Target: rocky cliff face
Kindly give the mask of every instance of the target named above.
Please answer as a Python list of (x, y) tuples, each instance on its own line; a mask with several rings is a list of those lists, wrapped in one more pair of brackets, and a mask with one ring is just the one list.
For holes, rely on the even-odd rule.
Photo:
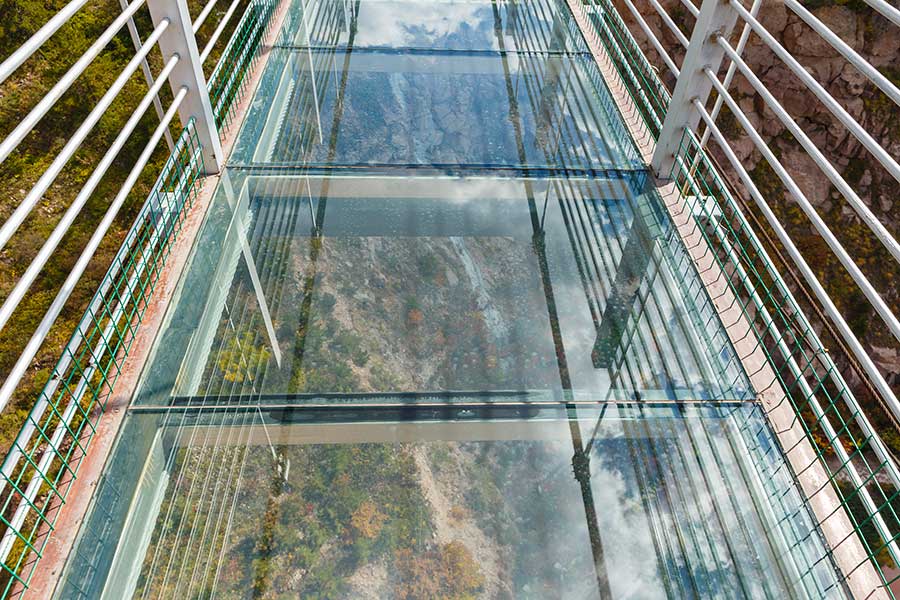
[[(752, 34), (743, 56), (749, 65), (894, 236), (900, 238), (900, 197), (897, 182), (757, 36)], [(851, 279), (841, 267), (734, 118), (723, 108), (718, 124), (818, 276), (895, 390), (900, 393), (900, 345), (883, 325)], [(744, 112), (762, 134), (820, 214), (895, 312), (900, 308), (900, 269), (851, 207), (742, 76), (736, 75), (731, 88)], [(893, 157), (900, 157), (900, 109), (781, 2), (765, 0), (758, 15), (767, 28)], [(900, 30), (858, 0), (839, 0), (835, 3), (809, 0), (804, 5), (893, 82), (900, 85)], [(635, 0), (635, 5), (679, 65), (685, 51), (646, 0)], [(663, 65), (644, 37), (625, 4), (618, 0), (617, 7), (653, 64)], [(660, 0), (686, 33), (693, 29), (693, 19), (679, 0)], [(723, 166), (728, 164), (713, 141), (710, 147)], [(735, 174), (729, 173), (735, 189), (744, 192)], [(664, 76), (671, 89), (674, 78)], [(733, 33), (734, 44), (741, 31)]]

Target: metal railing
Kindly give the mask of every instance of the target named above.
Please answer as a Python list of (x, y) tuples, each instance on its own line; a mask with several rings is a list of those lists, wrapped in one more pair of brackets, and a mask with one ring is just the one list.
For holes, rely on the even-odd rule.
[[(900, 478), (896, 464), (777, 268), (760, 229), (750, 225), (746, 206), (723, 178), (705, 146), (712, 137), (754, 203), (888, 410), (900, 419), (900, 403), (823, 288), (721, 131), (720, 113), (727, 108), (771, 166), (895, 337), (900, 338), (900, 322), (834, 235), (728, 91), (736, 74), (745, 78), (895, 260), (900, 258), (896, 240), (741, 58), (752, 32), (796, 75), (885, 171), (900, 182), (899, 163), (768, 33), (756, 17), (759, 1), (747, 9), (737, 0), (705, 0), (701, 6), (681, 0), (696, 25), (686, 32), (657, 0), (647, 1), (682, 48), (674, 59), (633, 1), (623, 0), (641, 33), (660, 58), (659, 68), (674, 75), (675, 87), (667, 88), (611, 0), (593, 0), (577, 5), (593, 28), (589, 35), (603, 46), (653, 142), (655, 174), (673, 185), (728, 287), (743, 320), (747, 322), (794, 416), (828, 481), (866, 556), (856, 565), (841, 565), (848, 578), (860, 566), (874, 566), (888, 595), (889, 567), (900, 565), (898, 501)], [(0, 408), (5, 407), (159, 142), (166, 138), (172, 154), (3, 463), (0, 484), (0, 560), (3, 564), (2, 598), (28, 586), (87, 450), (155, 286), (203, 174), (217, 173), (222, 164), (221, 135), (227, 130), (273, 20), (280, 0), (250, 0), (235, 24), (243, 0), (231, 0), (201, 51), (195, 37), (216, 11), (217, 0), (210, 0), (192, 20), (184, 0), (122, 0), (123, 11), (0, 144), (0, 163), (6, 160), (112, 39), (127, 29), (136, 53), (0, 230), (0, 250), (11, 240), (139, 67), (147, 84), (146, 92), (47, 240), (0, 306), (0, 333), (27, 294), (144, 114), (153, 106), (160, 122), (0, 391)], [(898, 87), (794, 0), (785, 0), (788, 7), (896, 105), (900, 99)], [(73, 0), (0, 65), (0, 84), (18, 69), (87, 2)], [(900, 11), (881, 0), (863, 0), (875, 11), (900, 27)], [(147, 12), (153, 32), (142, 42), (134, 17)], [(207, 80), (203, 66), (224, 42), (221, 57)], [(166, 82), (173, 93), (164, 106), (161, 97)], [(828, 539), (835, 548), (849, 541)], [(154, 77), (151, 64), (162, 64)]]
[[(88, 49), (0, 143), (0, 164), (14, 153), (25, 138), (126, 25), (136, 52), (0, 230), (0, 250), (9, 242), (138, 69), (142, 68), (147, 87), (143, 96), (54, 229), (0, 306), (0, 334), (78, 217), (152, 104), (160, 120), (37, 328), (0, 389), (0, 409), (5, 408), (154, 153), (163, 137), (169, 145), (170, 155), (85, 312), (5, 458), (0, 479), (0, 599), (27, 589), (105, 409), (106, 401), (118, 377), (179, 230), (193, 202), (202, 175), (217, 172), (222, 164), (220, 142), (271, 26), (279, 0), (250, 0), (227, 42), (223, 37), (240, 1), (233, 1), (200, 53), (194, 36), (215, 7), (216, 0), (211, 0), (192, 23), (184, 0), (135, 0), (124, 7)], [(0, 65), (1, 84), (86, 4), (83, 0), (73, 0)], [(207, 85), (202, 65), (216, 47), (224, 46)], [(134, 17), (152, 21), (153, 32), (142, 42)], [(166, 82), (173, 93), (164, 110), (161, 100)], [(163, 64), (154, 78), (150, 64)], [(173, 125), (181, 133), (173, 138), (170, 130)]]
[(248, 6), (225, 49), (219, 62), (210, 76), (208, 87), (217, 127), (224, 131), (230, 124), (233, 117), (235, 102), (241, 98), (246, 90), (247, 75), (253, 69), (262, 47), (263, 38), (270, 32), (274, 14), (279, 0), (253, 0)]
[(119, 374), (171, 246), (194, 196), (196, 181), (200, 174), (199, 148), (193, 123), (189, 122), (178, 139), (174, 151), (77, 329), (69, 342), (3, 464), (1, 485), (3, 535), (0, 547), (4, 570), (8, 577), (3, 592), (7, 595), (17, 582), (26, 586), (56, 521), (60, 505), (64, 502), (102, 414), (106, 399)]
[[(720, 114), (724, 105), (742, 128), (894, 336), (900, 339), (896, 315), (855, 263), (779, 159), (778, 150), (769, 147), (728, 88), (738, 72), (796, 140), (894, 259), (899, 259), (897, 241), (741, 57), (752, 32), (810, 91), (810, 102), (819, 101), (870, 154), (872, 162), (900, 181), (896, 161), (757, 20), (758, 2), (748, 9), (737, 0), (705, 0), (700, 7), (687, 0), (680, 2), (694, 21), (693, 31), (682, 31), (660, 2), (649, 0), (651, 11), (680, 45), (677, 62), (632, 0), (622, 0), (634, 23), (632, 32), (611, 0), (589, 0), (578, 6), (591, 25), (590, 36), (603, 47), (650, 139), (651, 164), (661, 184), (672, 183), (692, 221), (692, 232), (701, 238), (728, 286), (741, 316), (752, 332), (793, 412), (793, 425), (800, 426), (827, 481), (822, 484), (836, 496), (835, 510), (846, 514), (852, 526), (851, 538), (829, 539), (833, 552), (843, 545), (860, 544), (863, 550), (860, 562), (839, 564), (848, 579), (862, 567), (873, 567), (882, 581), (871, 590), (848, 586), (855, 593), (895, 596), (890, 585), (898, 578), (900, 522), (900, 470), (869, 418), (873, 411), (884, 407), (888, 418), (900, 415), (898, 398), (863, 347), (770, 206), (776, 199), (766, 197), (722, 131)], [(775, 235), (780, 258), (801, 277), (853, 359), (857, 362), (881, 404), (862, 407), (772, 259), (766, 237)], [(784, 5), (814, 30), (895, 105), (900, 99), (897, 87), (795, 0), (787, 0)], [(725, 179), (705, 146), (712, 137), (747, 196), (767, 226), (750, 225), (748, 204)], [(885, 3), (867, 0), (867, 4), (897, 25), (900, 12)], [(654, 66), (634, 37), (640, 35), (660, 59)], [(669, 72), (676, 84), (670, 89), (664, 84), (659, 72)]]

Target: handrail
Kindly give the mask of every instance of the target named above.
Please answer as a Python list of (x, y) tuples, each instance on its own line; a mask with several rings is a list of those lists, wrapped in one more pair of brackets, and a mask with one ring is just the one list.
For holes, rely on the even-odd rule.
[[(771, 93), (723, 38), (719, 37), (716, 42), (725, 49), (727, 55), (738, 65), (741, 72), (762, 97), (777, 116), (810, 155), (830, 181), (837, 187), (866, 224), (896, 260), (900, 263), (900, 245), (884, 225), (865, 204), (808, 136), (791, 117)], [(810, 204), (801, 204), (819, 232), (828, 241), (829, 245), (876, 308), (894, 335), (900, 341), (900, 322), (867, 281), (865, 277), (852, 260)], [(722, 96), (730, 94), (724, 86), (716, 86)], [(716, 75), (707, 69), (705, 73), (712, 80), (716, 80)], [(798, 189), (793, 192), (799, 200), (802, 196), (802, 192)], [(793, 181), (785, 181), (786, 185), (794, 186)]]
[[(167, 20), (160, 23), (139, 51), (126, 66), (75, 133), (70, 138), (63, 148), (6, 222), (0, 228), (0, 249), (6, 246), (12, 236), (50, 186), (56, 179), (69, 161), (124, 87), (131, 76), (137, 69), (171, 23)], [(0, 316), (0, 329), (2, 329), (7, 317)], [(17, 130), (29, 121), (25, 120)]]
[[(766, 198), (719, 125), (719, 109), (726, 107), (791, 195), (803, 209), (895, 336), (900, 322), (817, 212), (777, 155), (742, 110), (729, 88), (734, 74), (740, 72), (760, 98), (858, 214), (894, 260), (900, 262), (900, 244), (862, 199), (859, 192), (834, 168), (823, 152), (778, 102), (742, 55), (750, 31), (804, 84), (812, 102), (820, 101), (870, 154), (872, 164), (896, 179), (898, 162), (782, 46), (755, 15), (758, 1), (749, 9), (736, 0), (727, 0), (742, 32), (735, 48), (730, 44), (731, 28), (694, 31), (689, 43), (718, 47), (728, 68), (724, 80), (719, 77), (726, 65), (719, 63), (681, 63), (678, 77), (703, 76), (712, 86), (715, 97), (696, 96), (696, 89), (682, 97), (668, 98), (656, 91), (662, 84), (645, 56), (623, 51), (635, 44), (632, 35), (643, 36), (661, 57), (656, 68), (673, 70), (658, 46), (658, 29), (671, 27), (666, 20), (650, 29), (636, 14), (632, 31), (617, 14), (611, 0), (590, 0), (583, 5), (591, 14), (596, 33), (609, 54), (648, 129), (655, 137), (665, 129), (678, 137), (672, 172), (658, 172), (664, 183), (671, 178), (695, 215), (697, 228), (712, 249), (720, 248), (727, 260), (720, 267), (770, 362), (796, 416), (795, 420), (803, 429), (840, 504), (833, 510), (847, 514), (865, 555), (861, 563), (843, 566), (848, 579), (865, 563), (873, 567), (883, 582), (876, 592), (894, 597), (889, 585), (897, 575), (887, 575), (885, 557), (900, 565), (900, 469), (869, 416), (879, 405), (862, 407), (799, 307), (704, 150), (708, 138), (713, 137), (739, 180), (787, 252), (790, 270), (798, 271), (831, 322), (828, 331), (835, 331), (890, 418), (900, 418), (900, 405), (894, 392), (817, 278), (805, 255), (770, 208), (779, 198)], [(786, 0), (787, 8), (819, 35), (894, 105), (897, 87), (807, 10), (793, 0)], [(900, 11), (878, 0), (865, 2), (898, 26)], [(712, 10), (716, 0), (707, 0), (696, 14), (698, 24)], [(667, 110), (677, 103), (688, 103), (690, 111)], [(847, 543), (846, 539), (829, 540), (835, 548)], [(664, 141), (657, 139), (655, 146), (658, 152)], [(670, 120), (668, 129), (659, 123)], [(716, 203), (711, 211), (705, 204)]]
[(832, 47), (840, 53), (858, 70), (862, 73), (896, 104), (900, 107), (900, 91), (893, 83), (852, 48), (796, 0), (784, 0), (786, 5), (817, 33), (823, 37)]
[(865, 0), (863, 1), (895, 25), (900, 27), (900, 9), (893, 6), (884, 0)]
[[(122, 159), (122, 151), (153, 104), (162, 107), (160, 92), (166, 84), (174, 92), (126, 177), (105, 207), (105, 212), (0, 389), (0, 408), (9, 401), (65, 306), (160, 143), (174, 125), (181, 133), (171, 147), (171, 154), (101, 284), (0, 467), (0, 599), (27, 588), (96, 429), (108, 395), (117, 379), (171, 246), (196, 192), (197, 184), (208, 165), (208, 149), (201, 144), (204, 123), (213, 123), (216, 143), (224, 135), (236, 102), (241, 98), (255, 60), (269, 34), (279, 0), (251, 0), (226, 44), (207, 85), (199, 59), (193, 27), (183, 0), (135, 0), (124, 8), (88, 48), (0, 145), (0, 162), (19, 150), (19, 144), (127, 23), (134, 40), (133, 17), (143, 10), (159, 16), (148, 39), (138, 43), (127, 65), (6, 222), (0, 226), (0, 249), (8, 243), (100, 119), (106, 117), (120, 91), (151, 54), (163, 52), (162, 67), (155, 79), (145, 70), (146, 87), (135, 107), (127, 111), (112, 142), (90, 171), (85, 182), (10, 292), (0, 299), (0, 330), (16, 316), (18, 307), (88, 203), (113, 163)], [(0, 83), (86, 3), (74, 0), (0, 65)], [(204, 50), (206, 57), (223, 40), (228, 21), (235, 13), (236, 1)], [(215, 0), (206, 5), (204, 19), (212, 13)], [(206, 105), (209, 115), (194, 115)]]
[(871, 134), (850, 115), (843, 107), (771, 34), (738, 0), (730, 0), (731, 5), (745, 21), (764, 42), (828, 109), (870, 152), (895, 179), (900, 183), (900, 165), (897, 161), (882, 145), (875, 141)]
[(86, 4), (88, 0), (72, 0), (56, 14), (23, 44), (0, 64), (0, 83), (2, 83), (43, 45), (48, 39)]
[[(112, 163), (118, 156), (125, 144), (179, 60), (179, 56), (174, 56), (159, 74), (159, 78), (149, 90), (120, 132), (111, 146), (52, 232), (30, 265), (0, 307), (0, 330), (2, 328), (39, 274), (83, 208)], [(8, 396), (0, 390), (0, 408), (8, 402)], [(11, 375), (3, 386), (11, 385)]]
[[(70, 273), (28, 344), (27, 349), (13, 371), (14, 375), (20, 369), (24, 370), (34, 355), (62, 310), (65, 303), (84, 271), (125, 201), (131, 188), (143, 170), (170, 123), (175, 116), (179, 106), (187, 94), (187, 88), (182, 88), (178, 93), (148, 142), (128, 177), (127, 183), (117, 195), (75, 266)], [(16, 530), (22, 526), (29, 510), (32, 506), (42, 482), (63, 438), (67, 419), (63, 418), (52, 436), (48, 449), (44, 451), (36, 472), (41, 477), (34, 477), (29, 483), (24, 495), (24, 499), (19, 504), (0, 543), (0, 561), (6, 560), (16, 538)], [(7, 392), (6, 387), (17, 382), (12, 374), (5, 382), (2, 394)], [(69, 412), (74, 417), (74, 410)]]
[[(50, 109), (62, 96), (115, 36), (144, 4), (145, 0), (135, 0), (124, 10), (59, 80), (54, 86), (8, 136), (0, 144), (0, 162), (4, 162), (18, 146), (24, 138), (47, 113)], [(0, 243), (0, 248), (5, 244)]]
[(232, 0), (232, 2), (223, 16), (219, 24), (216, 28), (202, 51), (200, 55), (200, 62), (204, 63), (207, 59), (224, 31), (238, 6), (241, 0)]
[(196, 18), (192, 21), (192, 32), (196, 35), (209, 15), (215, 7), (218, 0), (209, 0)]

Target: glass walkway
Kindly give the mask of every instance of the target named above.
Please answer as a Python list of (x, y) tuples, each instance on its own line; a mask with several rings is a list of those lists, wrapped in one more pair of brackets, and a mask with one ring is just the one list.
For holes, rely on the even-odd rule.
[(548, 0), (448, 2), (293, 0), (211, 206), (57, 591), (58, 598), (843, 598), (834, 566), (721, 324), (624, 127), (566, 4)]

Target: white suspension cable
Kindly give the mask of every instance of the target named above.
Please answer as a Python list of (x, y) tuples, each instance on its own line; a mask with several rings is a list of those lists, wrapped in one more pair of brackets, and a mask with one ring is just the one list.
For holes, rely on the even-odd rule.
[[(237, 451), (233, 453), (231, 466), (227, 470), (228, 475), (225, 487), (225, 494), (230, 489), (234, 473), (238, 470), (235, 460), (240, 455), (242, 456), (241, 465), (246, 458), (249, 449), (251, 434), (251, 428), (247, 426), (247, 414), (252, 415), (251, 426), (255, 419), (257, 411), (262, 420), (265, 432), (274, 453), (274, 448), (271, 443), (261, 410), (258, 404), (256, 411), (244, 410), (240, 425), (236, 427), (232, 424), (232, 429), (236, 428), (240, 430), (237, 446), (241, 446), (241, 437), (245, 438), (243, 452)], [(218, 533), (224, 516), (227, 511), (227, 494), (219, 507), (219, 515), (216, 519), (211, 541), (209, 554), (206, 559), (203, 577), (200, 583), (200, 589), (206, 589), (206, 585), (213, 562), (213, 556), (215, 552), (216, 540), (220, 538)], [(253, 382), (258, 381), (263, 382), (272, 362), (260, 355), (257, 359), (256, 374), (249, 380)], [(191, 584), (185, 597), (191, 597), (194, 586), (198, 579), (197, 568), (203, 560), (202, 558), (195, 563), (194, 571), (189, 580)], [(274, 268), (273, 261), (263, 261), (270, 263), (262, 266), (269, 267), (263, 275), (266, 281), (270, 281)], [(239, 475), (234, 488), (234, 497), (237, 497), (241, 480)], [(221, 548), (223, 553), (227, 545), (227, 537), (222, 540)], [(280, 294), (273, 304), (273, 310), (277, 310), (280, 298)], [(236, 414), (244, 404), (238, 401), (235, 405)], [(206, 526), (201, 541), (201, 549), (206, 535)], [(289, 231), (281, 237), (287, 238), (293, 232)], [(247, 404), (253, 401), (254, 393), (248, 400)], [(228, 444), (231, 444), (231, 437), (229, 433)], [(224, 415), (221, 422), (225, 422)], [(233, 499), (230, 506), (234, 506)], [(207, 526), (211, 521), (207, 520)], [(246, 429), (246, 436), (243, 435)]]
[(900, 10), (884, 0), (864, 0), (864, 2), (874, 9), (887, 19), (900, 28)]
[(691, 14), (696, 19), (699, 15), (699, 8), (690, 0), (681, 0), (681, 2), (684, 6)]
[(217, 3), (218, 0), (210, 0), (204, 7), (201, 12), (192, 24), (192, 30), (195, 35), (199, 30)]
[(679, 42), (685, 49), (689, 46), (689, 40), (674, 22), (664, 7), (662, 7), (658, 0), (649, 0), (650, 3)]
[(151, 156), (162, 136), (188, 92), (187, 87), (182, 87), (176, 95), (163, 120), (158, 126), (97, 228), (64, 282), (50, 307), (45, 314), (7, 378), (0, 389), (0, 412), (5, 408), (27, 369), (76, 286), (105, 235)]
[(113, 162), (118, 156), (130, 136), (147, 110), (179, 60), (179, 55), (173, 55), (160, 74), (153, 86), (144, 97), (80, 191), (25, 272), (0, 307), (0, 331), (4, 327), (8, 320), (25, 296), (28, 290), (43, 268), (87, 202)]
[[(246, 427), (248, 414), (255, 416), (258, 411), (271, 449), (272, 449), (273, 459), (278, 460), (267, 429), (264, 419), (258, 404), (256, 411), (244, 410), (241, 425), (236, 427), (233, 422), (241, 408), (252, 402), (256, 394), (250, 394), (246, 403), (240, 401), (241, 397), (248, 396), (242, 389), (242, 394), (238, 396), (238, 402), (232, 402), (233, 393), (228, 402), (234, 404), (235, 411), (230, 430), (239, 429), (238, 446), (242, 437), (246, 437), (245, 450), (249, 446), (250, 438), (250, 429)], [(278, 260), (267, 260), (268, 256), (264, 254), (261, 258), (261, 267), (259, 271), (264, 282), (271, 288), (271, 285), (277, 285), (279, 278), (276, 271)], [(207, 579), (212, 562), (218, 532), (226, 506), (225, 501), (228, 499), (226, 495), (218, 510), (219, 516), (215, 520), (215, 527), (210, 544), (210, 552), (205, 564), (203, 582)], [(262, 382), (272, 362), (262, 355), (258, 355), (256, 361), (255, 374), (251, 374), (252, 365), (248, 365), (248, 382)], [(197, 570), (203, 561), (202, 556), (195, 564), (191, 574), (188, 579), (189, 586), (186, 594), (181, 594), (185, 597), (192, 597), (194, 586), (198, 580)], [(235, 460), (240, 453), (233, 452), (231, 467), (226, 470), (228, 474), (225, 489), (226, 494), (231, 487), (231, 481), (236, 468)], [(207, 518), (199, 543), (201, 549), (202, 549), (213, 518)], [(290, 219), (278, 219), (279, 227), (290, 229)], [(271, 231), (263, 231), (255, 236), (257, 245), (261, 237), (272, 235)], [(279, 304), (280, 294), (273, 300), (272, 309), (277, 310)], [(221, 420), (222, 427), (224, 427), (226, 420), (229, 417), (227, 407)], [(281, 240), (289, 238), (291, 232), (282, 231), (280, 235)], [(174, 588), (178, 590), (181, 586), (181, 572)], [(226, 443), (226, 447), (232, 446), (231, 430)], [(188, 547), (194, 547), (193, 533), (187, 544)], [(218, 489), (220, 482), (225, 478), (216, 476), (216, 488)], [(214, 491), (210, 504), (212, 509), (217, 492)], [(250, 322), (252, 325), (256, 314), (250, 313)], [(244, 312), (249, 311), (249, 303), (245, 301)], [(221, 461), (222, 465), (220, 469), (226, 467), (225, 461)], [(243, 230), (238, 230), (239, 235), (244, 235)], [(252, 387), (252, 391), (256, 392), (255, 383)], [(235, 209), (238, 209), (239, 203), (235, 202)], [(266, 252), (272, 251), (271, 247), (267, 247)], [(205, 589), (205, 585), (201, 584), (200, 589)], [(246, 331), (241, 326), (238, 331)], [(218, 435), (215, 444), (219, 445)], [(258, 222), (254, 228), (259, 227)], [(184, 568), (182, 563), (180, 571)], [(243, 435), (246, 428), (246, 436)], [(224, 546), (226, 540), (222, 540)], [(273, 290), (269, 289), (270, 295)], [(238, 491), (236, 487), (235, 494)]]
[[(174, 441), (165, 463), (164, 470), (170, 473), (170, 482), (169, 486), (173, 494), (180, 493), (181, 486), (191, 454), (193, 441), (196, 435), (198, 427), (191, 427), (190, 437), (184, 445), (185, 449), (185, 455), (176, 471), (176, 457), (185, 427), (187, 427), (187, 409), (180, 412), (181, 417), (172, 437)], [(146, 569), (146, 580), (151, 583), (158, 574), (157, 564), (160, 559), (161, 545), (157, 544), (155, 548), (149, 565)], [(164, 514), (160, 513), (157, 518), (157, 522), (168, 525), (172, 517), (175, 506), (175, 502), (170, 502)], [(210, 378), (196, 414), (201, 417), (207, 405), (206, 400), (209, 395), (214, 378)], [(222, 335), (214, 358), (217, 363), (225, 348), (226, 336)], [(170, 405), (162, 426), (163, 430), (168, 430), (175, 427), (169, 421), (172, 409)], [(151, 585), (145, 585), (139, 600), (144, 600), (151, 591)], [(231, 325), (231, 320), (229, 316), (226, 321)], [(224, 387), (224, 377), (221, 383)]]
[[(249, 311), (249, 303), (246, 299), (241, 308), (237, 326), (234, 321), (237, 306), (228, 307), (226, 303), (216, 309), (220, 312), (224, 311), (226, 326), (226, 332), (231, 331), (234, 335), (233, 340), (240, 354), (240, 364), (246, 369), (247, 381), (252, 381), (246, 357), (241, 344), (239, 334), (246, 329), (244, 325)], [(194, 446), (198, 431), (198, 427), (191, 427), (188, 440), (183, 445), (185, 449), (185, 456), (179, 468), (175, 469), (175, 457), (178, 446), (173, 445), (165, 470), (172, 472), (174, 481), (170, 487), (177, 493), (184, 493), (179, 491), (186, 476), (189, 456)], [(204, 392), (201, 397), (200, 413), (208, 406), (221, 406), (223, 393), (228, 384), (224, 378), (220, 378), (219, 387), (217, 394), (212, 388), (216, 381), (216, 377), (209, 377)], [(175, 557), (172, 553), (165, 557), (160, 556), (161, 545), (155, 549), (148, 571), (148, 581), (154, 579), (165, 562), (165, 569), (162, 573), (164, 583), (168, 577)], [(226, 240), (235, 231), (245, 225), (240, 220), (237, 205), (234, 205)], [(221, 335), (219, 346), (211, 362), (216, 365), (227, 350), (228, 335)], [(182, 440), (184, 427), (189, 426), (186, 422), (187, 410), (181, 412), (181, 418), (174, 437)], [(176, 518), (173, 513), (174, 503), (170, 503), (165, 515), (159, 522), (168, 524)], [(175, 535), (175, 542), (179, 539), (184, 523), (184, 514), (182, 513)], [(195, 478), (187, 475), (191, 482), (187, 491), (188, 498), (193, 493)], [(151, 586), (146, 586), (141, 596), (142, 600), (151, 590)], [(230, 398), (238, 382), (234, 381), (231, 386)], [(214, 404), (206, 404), (209, 397), (216, 399)], [(203, 437), (204, 446), (209, 438), (208, 432)], [(228, 181), (227, 174), (223, 181)], [(240, 293), (234, 297), (241, 298)]]
[[(253, 386), (251, 367), (241, 345), (241, 335), (248, 330), (245, 325), (248, 319), (252, 322), (252, 311), (249, 307), (249, 301), (245, 299), (237, 325), (235, 327), (233, 319), (234, 312), (225, 307), (228, 327), (233, 332), (235, 344), (240, 354), (240, 362), (245, 371), (246, 377), (243, 381), (236, 378), (231, 384), (228, 399), (224, 401), (227, 409), (227, 402), (233, 397), (237, 388), (240, 394), (241, 384), (249, 383)], [(185, 456), (179, 469), (176, 484), (172, 489), (177, 493), (181, 493), (187, 503), (196, 502), (193, 498), (199, 474), (196, 470), (188, 473), (192, 462)], [(173, 541), (173, 548), (188, 548), (191, 544), (181, 542), (182, 533), (189, 519), (189, 511), (182, 511), (177, 518), (178, 524)], [(167, 588), (169, 579), (178, 557), (178, 551), (168, 554), (160, 590)], [(203, 460), (203, 449), (209, 445), (212, 427), (205, 427), (200, 446), (198, 462)], [(217, 399), (213, 405), (217, 407), (223, 404), (223, 393), (228, 384), (226, 379), (222, 377), (218, 393), (213, 396)], [(186, 455), (196, 447), (195, 441), (199, 427), (192, 427), (190, 437), (186, 445)], [(210, 377), (207, 384), (207, 391), (202, 400), (201, 410), (207, 406), (207, 400), (216, 378)], [(186, 475), (189, 481), (186, 493), (178, 491)], [(239, 217), (236, 210), (232, 216), (232, 226), (243, 227), (234, 220)], [(173, 514), (174, 502), (167, 512), (166, 523)], [(201, 502), (206, 493), (201, 484), (200, 496)], [(213, 459), (210, 459), (207, 474), (211, 473)], [(224, 342), (226, 336), (223, 336), (223, 343), (220, 347), (220, 356), (225, 347)], [(173, 444), (172, 455), (173, 460), (178, 447)], [(212, 452), (214, 458), (218, 450), (214, 444)], [(196, 515), (190, 530), (195, 531)], [(220, 425), (216, 439), (220, 438), (222, 428)], [(186, 560), (182, 560), (180, 573), (183, 569)], [(178, 580), (173, 583), (177, 592)], [(227, 411), (222, 416), (223, 422), (227, 415)], [(144, 589), (144, 595), (149, 591), (149, 587)], [(155, 553), (153, 565), (158, 557)]]
[[(755, 129), (729, 92), (724, 88), (710, 69), (705, 69), (704, 72), (718, 92), (723, 96), (731, 111), (775, 172), (835, 255), (879, 314), (893, 335), (900, 341), (900, 322), (874, 288), (815, 210), (805, 195)], [(859, 344), (855, 337), (850, 334), (854, 344)]]
[(796, 0), (784, 0), (785, 5), (800, 17), (804, 22), (824, 39), (836, 50), (892, 100), (896, 104), (900, 107), (900, 90), (886, 77), (874, 67), (801, 4)]
[(86, 4), (88, 0), (72, 0), (55, 15), (4, 61), (0, 65), (0, 83), (2, 83), (22, 64), (81, 8)]
[(816, 164), (847, 200), (863, 221), (872, 231), (900, 265), (900, 245), (879, 219), (862, 200), (851, 186), (843, 178), (815, 144), (793, 119), (768, 89), (723, 37), (718, 37), (717, 42), (757, 92), (765, 101), (768, 106), (807, 152)]
[(123, 11), (61, 78), (0, 145), (0, 163), (6, 160), (10, 154), (73, 83), (145, 2), (145, 0), (136, 0)]
[(825, 89), (765, 28), (752, 14), (744, 8), (738, 0), (729, 0), (731, 4), (764, 42), (815, 95), (885, 168), (896, 180), (900, 183), (900, 164), (875, 140), (871, 136)]
[(204, 63), (209, 56), (213, 48), (225, 29), (229, 21), (235, 12), (241, 0), (233, 0), (231, 4), (222, 18), (219, 24), (207, 43), (200, 55), (200, 64)]
[[(249, 453), (250, 432), (248, 430), (247, 439), (247, 447), (244, 451), (238, 472), (234, 495), (232, 501), (228, 514), (223, 535), (223, 540), (216, 565), (215, 574), (210, 589), (210, 598), (215, 598), (222, 566), (225, 562), (225, 554), (228, 547), (228, 541), (232, 529), (233, 519), (237, 507), (239, 494), (243, 480), (245, 466), (247, 457)], [(202, 589), (206, 589), (205, 585), (207, 578), (205, 575)], [(255, 421), (255, 413), (250, 413), (254, 415), (254, 419), (250, 423), (250, 428)]]
[(636, 20), (638, 24), (663, 61), (676, 78), (680, 75), (680, 71), (673, 60), (644, 19), (631, 0), (624, 0), (625, 4)]
[[(131, 60), (89, 114), (85, 120), (68, 141), (60, 152), (9, 218), (0, 228), (0, 250), (8, 243), (14, 233), (37, 204), (71, 158), (129, 80), (131, 76), (154, 46), (171, 22), (167, 19), (159, 23), (142, 48)], [(7, 318), (0, 316), (0, 329)]]

